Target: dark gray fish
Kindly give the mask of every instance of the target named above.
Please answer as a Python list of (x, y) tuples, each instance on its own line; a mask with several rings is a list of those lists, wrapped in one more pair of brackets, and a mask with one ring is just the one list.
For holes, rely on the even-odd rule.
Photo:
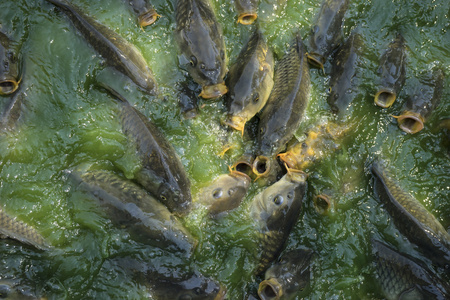
[(405, 254), (401, 254), (380, 242), (372, 239), (372, 250), (375, 260), (377, 278), (384, 296), (389, 300), (404, 300), (435, 299), (444, 300), (450, 298), (450, 286), (438, 277), (421, 262)]
[(0, 209), (0, 238), (9, 238), (17, 240), (21, 242), (35, 247), (41, 250), (48, 250), (51, 248), (42, 235), (39, 233), (32, 227), (23, 222), (16, 219), (7, 214), (1, 207)]
[(372, 163), (372, 170), (375, 180), (375, 192), (378, 198), (384, 205), (386, 209), (391, 216), (394, 223), (400, 232), (404, 235), (413, 243), (419, 246), (420, 250), (432, 261), (439, 266), (450, 268), (450, 236), (434, 215), (431, 214), (418, 200), (414, 198), (400, 187), (397, 181), (392, 178), (385, 166), (383, 161), (378, 160)]
[(26, 95), (22, 92), (18, 92), (11, 97), (1, 116), (0, 123), (0, 131), (10, 131), (16, 128), (19, 122), (22, 118), (22, 114)]
[(310, 38), (309, 52), (307, 54), (308, 61), (312, 66), (323, 69), (323, 66), (331, 53), (341, 44), (342, 38), (342, 24), (344, 16), (349, 4), (349, 0), (324, 0), (321, 7), (315, 24), (312, 29), (312, 34)]
[(313, 251), (309, 249), (296, 249), (283, 254), (277, 263), (273, 264), (265, 273), (265, 280), (259, 284), (258, 294), (261, 300), (270, 300), (293, 299), (297, 294), (308, 286), (310, 281), (310, 267)]
[(396, 38), (389, 44), (388, 48), (381, 57), (380, 62), (380, 67), (379, 71), (380, 75), (380, 80), (377, 91), (374, 97), (375, 104), (384, 108), (390, 107), (394, 102), (399, 92), (405, 83), (406, 75), (406, 44), (402, 34), (397, 34)]
[(198, 114), (199, 110), (198, 105), (198, 96), (195, 92), (195, 87), (191, 87), (188, 83), (180, 83), (178, 87), (178, 92), (179, 92), (178, 96), (179, 104), (181, 111), (185, 119), (190, 119), (195, 118)]
[(332, 65), (330, 83), (330, 91), (327, 100), (333, 112), (341, 114), (345, 112), (356, 95), (358, 95), (359, 77), (358, 70), (360, 66), (360, 57), (362, 53), (363, 39), (359, 33), (353, 32), (342, 46), (338, 50), (335, 55)]
[(420, 83), (416, 88), (414, 94), (407, 99), (401, 114), (397, 118), (399, 127), (405, 132), (413, 134), (419, 132), (424, 128), (424, 124), (440, 101), (442, 95), (444, 78), (444, 72), (438, 68), (431, 73), (427, 74), (422, 78), (419, 79)]
[(170, 213), (168, 209), (139, 186), (128, 180), (124, 179), (113, 173), (101, 170), (94, 170), (81, 173), (76, 172), (72, 172), (71, 176), (78, 182), (81, 188), (91, 193), (98, 200), (100, 205), (114, 224), (121, 228), (126, 228), (132, 238), (139, 242), (159, 247), (164, 249), (171, 248), (176, 251), (181, 251), (191, 255), (195, 248), (198, 242), (177, 219)]
[(267, 176), (272, 173), (271, 167), (276, 163), (275, 156), (284, 148), (286, 144), (293, 136), (302, 121), (303, 115), (308, 103), (310, 94), (310, 80), (309, 67), (306, 59), (304, 46), (300, 37), (297, 35), (293, 44), (285, 55), (278, 63), (275, 72), (275, 77), (274, 86), (266, 105), (261, 113), (260, 120), (258, 127), (257, 146), (257, 156), (253, 165), (253, 172), (259, 176)]
[(261, 250), (261, 254), (255, 274), (260, 274), (265, 271), (272, 261), (277, 258), (283, 248), (292, 228), (297, 221), (301, 212), (303, 199), (305, 195), (307, 187), (307, 177), (306, 173), (296, 170), (289, 170), (288, 173), (277, 182), (270, 186), (254, 197), (251, 204), (250, 211), (252, 219), (257, 222), (257, 229), (259, 237), (259, 247)]
[(246, 195), (250, 186), (251, 180), (249, 176), (238, 171), (231, 171), (230, 173), (221, 175), (214, 180), (211, 185), (204, 188), (200, 196), (200, 202), (208, 206), (209, 217), (215, 217), (222, 213), (227, 212), (238, 207)]
[(48, 298), (38, 296), (33, 292), (31, 288), (27, 287), (25, 288), (21, 285), (19, 281), (14, 279), (0, 279), (0, 299), (15, 300), (44, 300)]
[(171, 212), (181, 215), (185, 215), (190, 212), (192, 200), (190, 188), (190, 181), (180, 160), (176, 154), (175, 150), (156, 126), (151, 121), (151, 120), (129, 104), (127, 100), (116, 91), (110, 87), (103, 85), (103, 87), (119, 100), (120, 110), (120, 116), (123, 131), (132, 141), (136, 148), (142, 167), (135, 175), (136, 181), (155, 197), (168, 207)]
[(152, 4), (150, 0), (127, 0), (127, 1), (133, 10), (136, 15), (138, 19), (138, 23), (141, 28), (148, 26), (154, 23), (160, 15), (158, 14), (157, 13)]
[(214, 300), (224, 300), (227, 290), (211, 278), (205, 276), (197, 271), (193, 271), (179, 270), (178, 268), (160, 267), (154, 267), (151, 263), (143, 262), (128, 258), (116, 258), (117, 263), (138, 282), (148, 287), (153, 299), (160, 300)]
[(199, 96), (207, 99), (212, 98), (216, 98), (225, 94), (228, 90), (224, 82), (224, 77), (227, 71), (225, 46), (221, 26), (217, 21), (209, 0), (178, 0), (176, 10), (176, 21), (175, 40), (178, 46), (180, 54), (179, 59), (181, 68), (186, 69), (195, 82), (202, 86), (202, 91)]
[(68, 16), (74, 25), (101, 56), (111, 65), (134, 81), (139, 86), (150, 93), (156, 93), (156, 84), (152, 73), (145, 59), (140, 51), (132, 44), (128, 42), (117, 33), (105, 26), (99, 23), (83, 13), (80, 9), (70, 4), (64, 0), (60, 1), (54, 0), (46, 0), (49, 2), (61, 8)]
[(7, 35), (0, 31), (0, 95), (8, 95), (14, 93), (18, 89), (21, 79), (21, 75), (19, 53), (17, 44), (12, 41)]
[(246, 45), (241, 51), (236, 61), (230, 69), (227, 81), (227, 85), (229, 89), (226, 100), (228, 115), (225, 123), (230, 126), (243, 133), (245, 124), (249, 120), (264, 107), (268, 99), (274, 84), (273, 77), (273, 71), (274, 61), (272, 52), (265, 41), (263, 34), (259, 30), (255, 30)]
[(245, 25), (251, 25), (257, 18), (257, 12), (259, 1), (260, 0), (235, 0), (235, 9), (238, 14), (238, 20), (237, 22), (242, 24)]

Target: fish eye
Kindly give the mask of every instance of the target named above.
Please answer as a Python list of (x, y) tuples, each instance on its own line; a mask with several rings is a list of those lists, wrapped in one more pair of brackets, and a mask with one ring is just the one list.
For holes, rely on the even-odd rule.
[(273, 202), (277, 205), (278, 205), (282, 204), (284, 199), (283, 198), (281, 195), (277, 195), (273, 200)]
[(253, 100), (254, 103), (257, 103), (259, 100), (259, 96), (256, 96)]
[(328, 89), (328, 93), (331, 93), (332, 92), (332, 88), (330, 86)]
[(293, 197), (293, 192), (292, 191), (287, 194), (287, 197), (290, 201)]
[(167, 199), (167, 197), (163, 195), (160, 196), (161, 200), (166, 201)]
[(264, 134), (265, 130), (263, 127), (260, 129), (260, 134)]
[(217, 199), (218, 198), (222, 197), (223, 193), (222, 189), (220, 188), (218, 188), (214, 190), (212, 194), (213, 197)]
[(191, 56), (190, 59), (190, 64), (193, 68), (194, 67), (197, 65), (197, 60), (195, 56)]

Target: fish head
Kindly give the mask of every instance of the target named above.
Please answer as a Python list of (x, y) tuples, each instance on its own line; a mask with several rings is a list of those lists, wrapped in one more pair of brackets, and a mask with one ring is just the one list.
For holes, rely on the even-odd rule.
[(179, 215), (186, 215), (190, 211), (191, 207), (191, 203), (192, 201), (190, 191), (188, 190), (184, 192), (182, 190), (169, 185), (170, 184), (161, 184), (158, 190), (158, 199), (163, 203), (172, 208), (172, 212)]
[(205, 41), (200, 40), (194, 43), (193, 40), (182, 47), (183, 52), (179, 57), (180, 67), (188, 72), (195, 82), (196, 82), (202, 86), (202, 91), (200, 96), (207, 99), (220, 97), (228, 92), (228, 90), (224, 82), (224, 78), (226, 71), (226, 55), (223, 47), (219, 47), (213, 43), (208, 47)]
[(11, 94), (16, 91), (19, 85), (20, 80), (19, 69), (19, 59), (14, 52), (7, 49), (2, 49), (0, 55), (0, 95), (6, 95)]
[(194, 273), (189, 278), (180, 281), (168, 280), (153, 288), (155, 299), (179, 300), (223, 300), (226, 294), (226, 289), (213, 280), (198, 273)]
[(306, 189), (306, 180), (307, 176), (304, 172), (296, 170), (290, 170), (289, 173), (284, 176), (278, 181), (264, 190), (263, 192), (257, 195), (252, 209), (254, 216), (258, 219), (260, 223), (267, 227), (268, 230), (280, 230), (293, 224), (297, 219), (298, 213), (300, 212), (304, 194)]
[(140, 27), (145, 27), (150, 25), (154, 23), (160, 15), (158, 14), (157, 13), (155, 9), (151, 9), (147, 11), (138, 16), (138, 22)]

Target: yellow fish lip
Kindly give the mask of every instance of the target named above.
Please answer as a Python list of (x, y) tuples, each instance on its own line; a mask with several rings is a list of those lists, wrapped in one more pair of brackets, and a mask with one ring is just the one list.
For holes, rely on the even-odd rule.
[(219, 97), (227, 93), (228, 89), (223, 81), (220, 83), (216, 84), (202, 87), (202, 90), (199, 96), (205, 99), (211, 99)]
[(281, 153), (277, 155), (289, 168), (296, 168), (297, 164), (297, 159), (296, 161), (295, 155), (294, 155), (289, 152), (284, 152), (286, 153)]
[(241, 133), (243, 136), (245, 124), (247, 120), (247, 119), (241, 116), (231, 115), (230, 114), (224, 122), (224, 124), (225, 124), (241, 132)]
[(259, 297), (263, 300), (269, 300), (280, 299), (283, 295), (283, 288), (281, 284), (274, 278), (270, 278), (268, 279), (263, 281), (259, 284), (258, 293)]
[(325, 60), (323, 56), (317, 53), (313, 52), (309, 53), (306, 53), (306, 57), (310, 65), (316, 68), (322, 69), (323, 71), (324, 67), (324, 64)]
[(407, 133), (414, 134), (420, 131), (424, 128), (424, 123), (425, 121), (421, 115), (417, 113), (409, 111), (405, 111), (399, 116), (392, 116), (397, 119), (400, 130), (401, 129)]
[(239, 23), (243, 25), (250, 25), (255, 22), (255, 21), (257, 18), (257, 13), (240, 13), (238, 17), (237, 23)]
[(138, 17), (139, 26), (141, 27), (145, 27), (150, 25), (154, 23), (157, 19), (159, 17), (161, 17), (161, 15), (157, 14), (156, 10), (154, 9), (152, 9), (142, 14)]
[(378, 90), (374, 97), (374, 103), (379, 106), (385, 108), (392, 106), (396, 99), (396, 94), (394, 91), (387, 89), (381, 89), (379, 90)]
[(265, 156), (261, 155), (256, 157), (253, 163), (252, 169), (254, 174), (257, 176), (255, 180), (255, 182), (258, 178), (267, 176), (269, 173), (271, 167), (270, 163), (270, 159)]
[(6, 75), (1, 78), (0, 79), (0, 95), (8, 95), (13, 93), (18, 89), (20, 81), (15, 78), (11, 76)]

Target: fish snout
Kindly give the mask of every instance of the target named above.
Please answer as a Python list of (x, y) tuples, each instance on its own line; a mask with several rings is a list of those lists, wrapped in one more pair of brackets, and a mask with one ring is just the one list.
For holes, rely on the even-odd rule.
[(13, 93), (17, 90), (19, 85), (19, 81), (15, 78), (11, 76), (6, 75), (1, 78), (0, 79), (0, 95), (8, 95)]
[(213, 99), (221, 96), (227, 93), (228, 92), (228, 88), (226, 86), (224, 82), (222, 82), (217, 84), (205, 86), (202, 87), (202, 90), (199, 96), (205, 99)]

